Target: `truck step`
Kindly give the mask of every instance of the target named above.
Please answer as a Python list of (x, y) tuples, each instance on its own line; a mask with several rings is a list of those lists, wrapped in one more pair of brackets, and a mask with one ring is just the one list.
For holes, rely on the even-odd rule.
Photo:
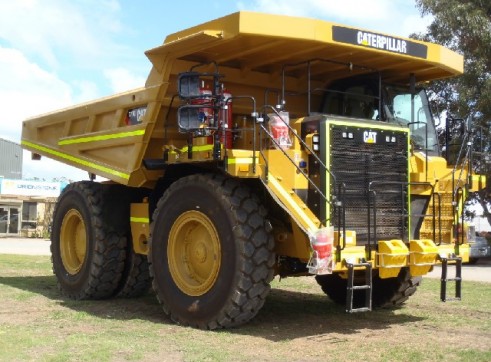
[[(461, 301), (462, 271), (462, 259), (460, 256), (452, 255), (445, 257), (440, 256), (442, 263), (441, 287), (440, 296), (442, 302), (453, 301)], [(450, 281), (455, 282), (455, 296), (451, 298), (447, 298), (447, 282)], [(448, 265), (449, 261), (455, 264), (455, 278), (448, 278)]]
[[(353, 263), (346, 261), (348, 272), (347, 290), (346, 299), (346, 312), (351, 313), (371, 311), (372, 309), (372, 264), (368, 262)], [(363, 268), (364, 273), (365, 277), (365, 284), (354, 285), (354, 274), (355, 268)], [(353, 307), (354, 293), (356, 291), (364, 291), (364, 301), (363, 305), (355, 308)]]

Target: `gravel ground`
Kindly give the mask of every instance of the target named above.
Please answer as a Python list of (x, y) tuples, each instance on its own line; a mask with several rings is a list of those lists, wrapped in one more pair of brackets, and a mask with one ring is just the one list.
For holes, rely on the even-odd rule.
[[(40, 255), (50, 255), (50, 240), (26, 238), (0, 238), (0, 254)], [(464, 265), (462, 273), (463, 279), (464, 281), (468, 280), (472, 281), (491, 282), (491, 259), (481, 259), (474, 265)], [(426, 275), (425, 277), (436, 278), (441, 278), (441, 266), (435, 266), (434, 270)], [(449, 266), (449, 277), (453, 277), (455, 275), (454, 266)]]

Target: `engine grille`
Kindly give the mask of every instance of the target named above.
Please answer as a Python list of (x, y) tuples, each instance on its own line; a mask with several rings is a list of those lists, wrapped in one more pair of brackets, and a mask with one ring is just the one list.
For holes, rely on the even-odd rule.
[[(348, 230), (355, 230), (357, 235), (357, 243), (362, 244), (367, 242), (370, 234), (370, 241), (406, 238), (407, 231), (408, 195), (407, 185), (408, 175), (408, 141), (406, 132), (373, 128), (364, 128), (348, 126), (330, 125), (330, 157), (330, 170), (335, 175), (337, 184), (345, 183), (346, 190), (343, 201), (345, 208), (345, 225)], [(338, 220), (340, 208), (336, 208), (331, 214), (333, 225), (340, 226)], [(332, 181), (330, 188), (331, 195), (335, 194), (339, 197), (337, 188)], [(375, 192), (369, 192), (369, 184), (371, 189)], [(373, 216), (375, 209), (377, 217)], [(370, 231), (367, 224), (371, 224)], [(376, 232), (374, 227), (376, 221)]]

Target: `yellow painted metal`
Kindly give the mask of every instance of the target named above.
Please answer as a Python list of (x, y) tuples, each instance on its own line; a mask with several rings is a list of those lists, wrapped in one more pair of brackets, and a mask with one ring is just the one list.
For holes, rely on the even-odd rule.
[(82, 216), (77, 209), (70, 209), (64, 216), (62, 222), (60, 233), (60, 252), (63, 265), (66, 271), (71, 275), (77, 274), (81, 269), (85, 261), (87, 250), (87, 241), (86, 227)]
[[(341, 256), (340, 261), (336, 263), (332, 270), (335, 272), (345, 272), (349, 269), (347, 269), (345, 261), (349, 261), (354, 263), (358, 263), (362, 260), (366, 260), (366, 250), (365, 246), (359, 245), (361, 246), (350, 245), (350, 246), (341, 251)], [(372, 263), (372, 267), (377, 267), (373, 263), (373, 257), (372, 260), (368, 260), (368, 262)]]
[[(451, 243), (448, 244), (445, 244), (437, 245), (438, 251), (438, 255), (442, 257), (447, 257), (455, 255), (455, 244)], [(459, 255), (464, 263), (469, 261), (469, 256), (470, 248), (469, 244), (465, 243), (467, 244), (459, 245)]]
[[(411, 155), (410, 164), (410, 180), (413, 182), (428, 182), (433, 186), (434, 192), (438, 195), (430, 198), (428, 210), (427, 214), (432, 214), (431, 207), (435, 202), (437, 216), (435, 219), (435, 226), (437, 233), (435, 241), (439, 241), (441, 229), (441, 241), (445, 244), (455, 244), (453, 232), (454, 225), (460, 223), (460, 218), (463, 207), (463, 200), (467, 197), (465, 184), (468, 178), (467, 167), (463, 167), (461, 171), (459, 169), (454, 177), (454, 167), (447, 164), (446, 160), (442, 157), (430, 156), (426, 157), (423, 153), (416, 152)], [(419, 231), (419, 237), (422, 239), (433, 239), (433, 218), (429, 216), (424, 218), (423, 222)], [(431, 188), (420, 186), (411, 186), (411, 195), (420, 195), (431, 196)], [(480, 178), (480, 175), (472, 175), (472, 187), (474, 191), (478, 190), (485, 185), (485, 179)], [(454, 193), (457, 187), (461, 187), (464, 193)], [(454, 201), (458, 207), (458, 212), (456, 215), (453, 203)], [(439, 198), (441, 203), (440, 214), (438, 214), (438, 202)]]
[(438, 254), (438, 249), (432, 240), (411, 240), (409, 248), (410, 256), (409, 262), (410, 268), (410, 274), (413, 276), (420, 276), (424, 275), (429, 272), (433, 265), (436, 263)]
[(167, 247), (168, 266), (172, 277), (178, 288), (184, 293), (190, 296), (200, 296), (208, 292), (214, 285), (217, 280), (221, 265), (222, 258), (221, 243), (218, 233), (212, 221), (204, 214), (199, 211), (192, 210), (181, 214), (176, 220), (170, 230)]
[(284, 206), (285, 204), (287, 208), (305, 231), (312, 233), (317, 230), (320, 223), (318, 219), (292, 189), (282, 184), (283, 179), (279, 176), (278, 178), (271, 174), (269, 174), (268, 181), (268, 187), (279, 199)]
[(386, 278), (397, 277), (400, 271), (401, 267), (404, 267), (408, 265), (409, 250), (402, 240), (388, 240), (386, 241), (379, 241), (378, 243), (377, 262), (378, 260), (379, 274), (380, 278)]
[[(327, 58), (329, 53), (341, 62), (350, 62), (362, 64), (369, 68), (381, 70), (386, 74), (402, 77), (407, 81), (405, 74), (414, 73), (417, 80), (425, 80), (461, 74), (463, 70), (462, 56), (439, 45), (420, 42), (415, 42), (429, 47), (426, 59), (403, 54), (399, 54), (369, 47), (339, 42), (333, 39), (333, 23), (314, 19), (248, 12), (242, 11), (169, 35), (162, 46), (151, 50), (146, 53), (156, 68), (161, 69), (162, 59), (175, 55), (204, 52), (204, 48), (213, 49), (219, 63), (234, 59), (242, 59), (245, 68), (254, 69), (250, 64), (284, 64), (286, 59), (293, 65), (297, 60)], [(398, 69), (393, 69), (391, 62), (399, 63)], [(263, 60), (257, 58), (269, 58)], [(245, 42), (248, 46), (244, 47)]]
[[(159, 138), (159, 131), (153, 132), (155, 121), (151, 116), (156, 117), (161, 107), (161, 102), (157, 102), (159, 92), (164, 85), (157, 87), (146, 87), (50, 113), (26, 120), (23, 124), (21, 146), (35, 153), (49, 157), (107, 178), (122, 184), (142, 185), (148, 178), (153, 178), (154, 173), (142, 169), (142, 157), (148, 146), (152, 147), (151, 158), (162, 154), (161, 147), (154, 147), (153, 137)], [(135, 125), (128, 125), (126, 121), (130, 110), (140, 107), (147, 108), (144, 118), (149, 120)]]
[[(217, 62), (227, 88), (234, 94), (246, 94), (262, 100), (266, 89), (281, 89), (282, 81), (281, 69), (286, 64), (293, 64), (313, 59), (335, 59), (336, 61), (363, 65), (367, 72), (375, 68), (392, 82), (407, 82), (408, 74), (413, 73), (418, 81), (427, 81), (462, 74), (463, 61), (461, 56), (438, 45), (405, 39), (427, 47), (427, 56), (422, 58), (372, 47), (368, 44), (350, 44), (333, 38), (333, 23), (312, 19), (248, 12), (238, 12), (167, 36), (164, 44), (145, 52), (153, 66), (144, 87), (29, 119), (24, 122), (22, 132), (22, 146), (35, 153), (49, 157), (129, 186), (152, 186), (160, 176), (162, 172), (145, 169), (142, 160), (162, 158), (162, 150), (169, 146), (181, 149), (187, 145), (187, 135), (179, 132), (176, 114), (177, 102), (170, 104), (175, 93), (178, 74), (200, 63)], [(334, 63), (321, 62), (312, 65), (316, 67), (311, 80), (312, 89), (326, 89), (326, 79), (332, 80), (350, 75), (349, 71)], [(243, 102), (234, 102), (234, 122), (245, 128), (252, 128), (251, 108)], [(286, 93), (299, 94), (305, 92), (307, 79), (286, 75)], [(288, 99), (288, 109), (291, 114), (304, 115), (308, 102), (300, 96)], [(140, 125), (127, 125), (127, 113), (137, 108), (147, 109)], [(251, 173), (251, 167), (245, 164), (231, 166), (232, 174), (242, 177), (260, 177)], [(252, 150), (251, 136), (245, 137), (245, 131), (238, 131), (244, 137), (237, 141), (241, 148)], [(179, 153), (169, 153), (169, 162), (195, 162), (179, 157)], [(312, 95), (312, 105), (320, 104), (321, 96)], [(204, 151), (199, 160), (213, 161)], [(204, 67), (202, 71), (210, 71), (214, 69)], [(366, 32), (345, 26), (353, 31)]]
[(470, 184), (469, 191), (474, 192), (484, 189), (486, 186), (486, 184), (487, 180), (485, 175), (473, 175), (475, 174), (471, 175), (471, 180)]
[(69, 163), (74, 164), (80, 166), (85, 166), (95, 171), (96, 170), (103, 175), (107, 175), (115, 180), (123, 181), (129, 179), (129, 174), (98, 164), (89, 161), (85, 159), (72, 156), (66, 153), (60, 152), (50, 148), (23, 140), (20, 144), (25, 148), (30, 149), (45, 154), (53, 156), (53, 158), (63, 160)]
[(303, 230), (301, 230), (295, 222), (292, 222), (292, 231), (280, 227), (274, 228), (275, 249), (274, 250), (277, 255), (287, 256), (297, 258), (305, 262), (309, 260), (311, 256), (311, 250), (310, 241)]
[(58, 145), (67, 145), (80, 143), (84, 143), (102, 141), (113, 139), (132, 137), (139, 136), (143, 136), (145, 132), (142, 128), (142, 130), (138, 130), (125, 132), (113, 133), (101, 135), (95, 135), (88, 137), (78, 137), (62, 139), (58, 142)]
[(130, 223), (133, 245), (134, 253), (148, 255), (148, 242), (150, 233), (149, 226), (149, 207), (147, 201), (142, 203), (132, 203), (130, 206)]
[[(356, 231), (350, 230), (346, 230), (346, 246), (352, 247), (351, 246), (356, 246)], [(336, 246), (338, 245), (338, 239), (341, 246), (343, 243), (343, 232), (338, 233), (337, 229), (334, 232), (334, 241), (333, 245)]]

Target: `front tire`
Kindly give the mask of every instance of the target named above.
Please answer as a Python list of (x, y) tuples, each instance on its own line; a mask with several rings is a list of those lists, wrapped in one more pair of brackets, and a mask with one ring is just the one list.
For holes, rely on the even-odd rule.
[[(412, 295), (416, 292), (417, 288), (421, 284), (422, 277), (410, 277), (409, 268), (402, 268), (398, 276), (394, 278), (381, 279), (378, 274), (374, 274), (372, 278), (372, 306), (376, 308), (384, 307), (387, 308), (400, 306)], [(347, 279), (340, 278), (339, 274), (332, 274), (330, 275), (320, 275), (316, 276), (316, 281), (321, 287), (324, 293), (333, 301), (338, 304), (346, 305)], [(356, 292), (353, 296), (353, 304), (355, 308), (362, 306), (364, 299), (364, 291), (360, 292)], [(357, 276), (364, 281), (364, 276), (355, 272), (355, 279)]]
[(151, 228), (149, 259), (154, 289), (165, 313), (175, 322), (203, 329), (212, 329), (235, 326), (246, 322), (255, 316), (263, 305), (270, 288), (269, 284), (273, 277), (274, 254), (272, 250), (274, 245), (265, 209), (261, 205), (258, 199), (249, 189), (235, 180), (216, 175), (192, 175), (178, 180), (168, 189), (160, 200), (154, 213)]

